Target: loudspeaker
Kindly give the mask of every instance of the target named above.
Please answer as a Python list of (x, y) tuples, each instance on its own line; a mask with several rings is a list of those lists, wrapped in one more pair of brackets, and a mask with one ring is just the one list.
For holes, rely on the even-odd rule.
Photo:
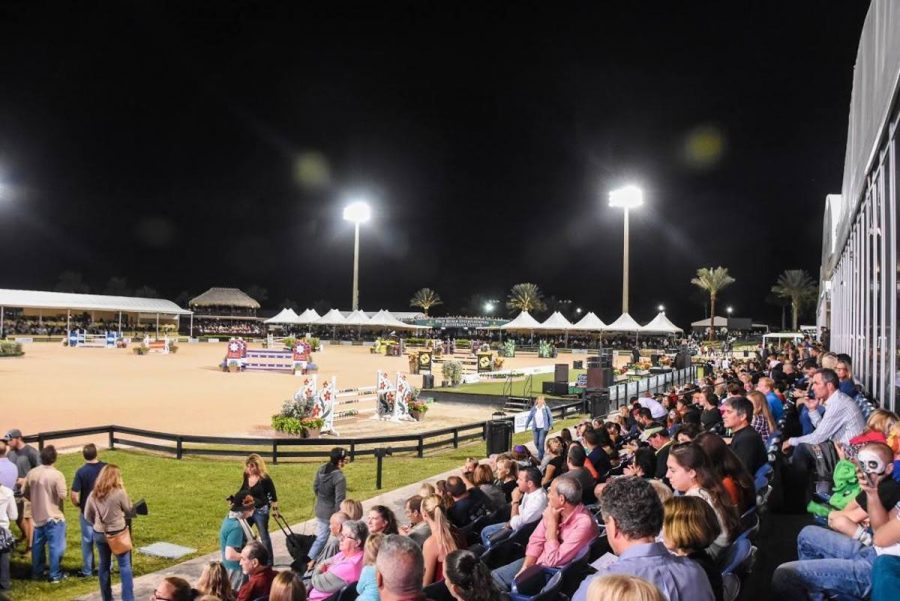
[(569, 368), (568, 364), (555, 364), (554, 378), (554, 382), (563, 382), (567, 384), (569, 380)]
[(651, 354), (650, 359), (651, 357), (651, 365), (655, 367), (659, 365), (659, 361), (660, 355), (658, 354)]
[(589, 367), (587, 371), (587, 388), (608, 388), (614, 386), (615, 382), (612, 368)]
[(542, 383), (542, 393), (557, 396), (563, 396), (568, 394), (568, 382), (550, 382), (546, 381)]
[(675, 360), (675, 369), (685, 369), (691, 366), (691, 356), (689, 352), (684, 351), (677, 353)]

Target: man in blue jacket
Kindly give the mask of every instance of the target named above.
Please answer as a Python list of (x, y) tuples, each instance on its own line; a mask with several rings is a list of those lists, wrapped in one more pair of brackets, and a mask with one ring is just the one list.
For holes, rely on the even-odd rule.
[(546, 405), (544, 396), (538, 396), (533, 406), (530, 411), (525, 425), (526, 429), (533, 425), (533, 440), (537, 450), (539, 460), (542, 460), (544, 455), (544, 443), (547, 433), (553, 427), (553, 418), (550, 410)]

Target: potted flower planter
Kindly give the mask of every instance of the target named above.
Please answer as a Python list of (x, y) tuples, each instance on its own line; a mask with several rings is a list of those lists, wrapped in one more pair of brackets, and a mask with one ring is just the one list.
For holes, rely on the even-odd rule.
[(318, 429), (304, 428), (302, 432), (302, 437), (308, 439), (316, 439), (320, 438), (321, 431)]

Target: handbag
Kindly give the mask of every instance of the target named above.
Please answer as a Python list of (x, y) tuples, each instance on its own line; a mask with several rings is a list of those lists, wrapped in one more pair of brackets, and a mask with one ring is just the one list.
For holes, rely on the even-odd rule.
[(133, 548), (130, 530), (127, 528), (115, 533), (106, 533), (105, 535), (107, 543), (113, 554), (118, 556), (130, 552)]
[(11, 552), (14, 547), (16, 543), (15, 538), (12, 534), (10, 530), (6, 528), (0, 527), (0, 553), (4, 553)]

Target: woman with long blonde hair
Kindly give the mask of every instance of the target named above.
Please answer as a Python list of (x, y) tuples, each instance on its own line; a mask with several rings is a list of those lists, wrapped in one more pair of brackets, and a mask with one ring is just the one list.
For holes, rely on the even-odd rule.
[[(98, 550), (99, 560), (98, 572), (102, 601), (112, 601), (111, 576), (111, 559), (113, 554), (108, 538), (127, 536), (130, 544), (130, 535), (122, 534), (127, 528), (126, 517), (132, 515), (132, 505), (125, 490), (120, 468), (114, 464), (107, 464), (99, 473), (94, 487), (85, 505), (85, 519), (92, 524), (94, 532), (94, 542)], [(123, 601), (134, 601), (131, 550), (116, 555), (121, 581)]]
[(210, 561), (204, 568), (195, 588), (202, 594), (215, 596), (223, 601), (234, 601), (236, 597), (231, 585), (227, 571), (220, 561)]
[(753, 417), (750, 424), (753, 429), (758, 432), (765, 442), (773, 432), (777, 431), (777, 425), (771, 412), (766, 396), (757, 389), (748, 393), (747, 397), (753, 405)]
[(264, 459), (259, 454), (253, 453), (246, 458), (242, 484), (239, 490), (248, 490), (253, 497), (255, 510), (252, 517), (252, 522), (256, 525), (260, 540), (269, 553), (269, 566), (273, 557), (272, 545), (268, 529), (270, 511), (278, 511), (278, 501), (275, 486), (268, 472)]
[(458, 535), (455, 531), (446, 514), (442, 498), (437, 495), (431, 495), (423, 499), (421, 506), (423, 517), (430, 527), (431, 535), (423, 544), (424, 568), (423, 587), (444, 579), (443, 564), (447, 555), (460, 547), (457, 540)]

